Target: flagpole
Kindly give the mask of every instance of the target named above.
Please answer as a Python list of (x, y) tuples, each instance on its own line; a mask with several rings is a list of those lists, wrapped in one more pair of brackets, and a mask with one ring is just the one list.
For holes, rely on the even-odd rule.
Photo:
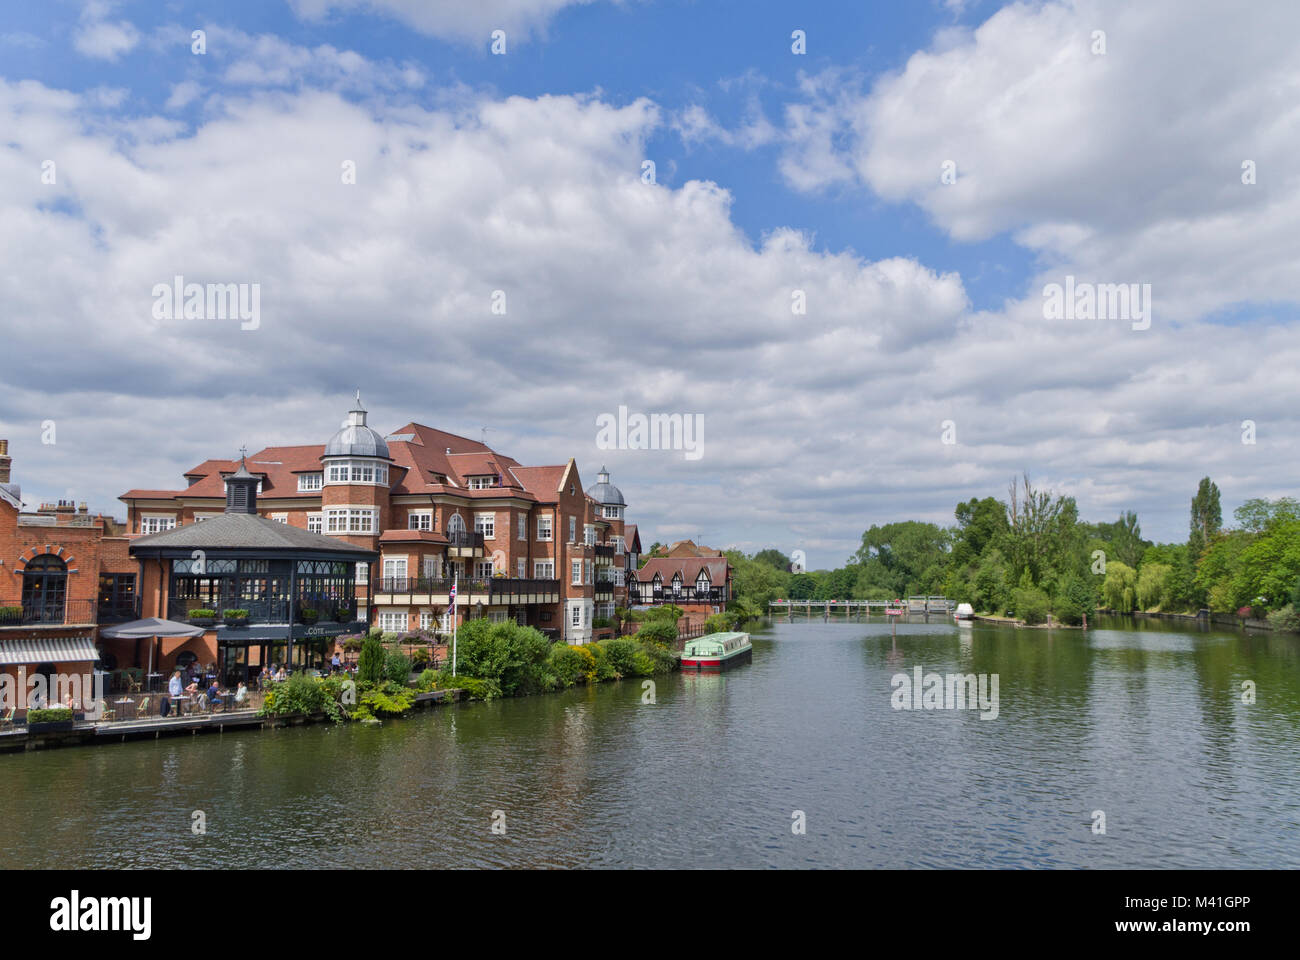
[(454, 574), (452, 597), (453, 642), (453, 663), (452, 676), (456, 677), (457, 657), (457, 617), (458, 595), (457, 584), (458, 586), (458, 575)]

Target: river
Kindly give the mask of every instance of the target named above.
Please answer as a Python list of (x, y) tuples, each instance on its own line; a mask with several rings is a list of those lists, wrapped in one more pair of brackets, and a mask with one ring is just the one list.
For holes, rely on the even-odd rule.
[[(611, 683), (546, 696), (437, 708), (382, 725), (310, 726), (0, 755), (0, 867), (852, 867), (1243, 868), (1300, 867), (1300, 640), (1151, 621), (1107, 620), (1085, 634), (939, 622), (907, 624), (824, 622), (819, 619), (767, 625), (754, 632), (754, 662), (721, 676), (675, 675), (656, 679), (655, 703), (643, 703), (642, 680)], [(997, 719), (981, 719), (980, 710), (895, 710), (891, 677), (924, 672), (998, 675)], [(1243, 703), (1243, 681), (1255, 684), (1255, 703)], [(197, 810), (206, 832), (193, 833)]]

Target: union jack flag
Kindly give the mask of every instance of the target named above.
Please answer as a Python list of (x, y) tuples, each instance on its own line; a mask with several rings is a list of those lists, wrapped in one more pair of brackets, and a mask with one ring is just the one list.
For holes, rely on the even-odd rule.
[(454, 575), (453, 583), (449, 595), (449, 605), (454, 608), (456, 603), (457, 591), (458, 577)]

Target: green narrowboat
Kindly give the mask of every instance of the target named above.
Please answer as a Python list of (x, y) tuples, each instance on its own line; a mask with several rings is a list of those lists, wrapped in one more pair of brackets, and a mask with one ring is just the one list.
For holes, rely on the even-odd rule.
[(706, 671), (721, 670), (752, 661), (752, 647), (749, 634), (741, 632), (720, 632), (706, 635), (686, 642), (681, 657), (681, 669), (686, 670)]

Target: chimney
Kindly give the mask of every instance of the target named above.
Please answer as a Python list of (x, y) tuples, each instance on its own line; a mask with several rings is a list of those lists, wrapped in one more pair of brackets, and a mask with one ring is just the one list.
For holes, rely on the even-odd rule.
[(0, 439), (0, 483), (9, 483), (11, 480), (11, 459), (8, 453), (8, 439)]
[(88, 506), (87, 502), (83, 501), (78, 505), (78, 513), (81, 515), (88, 515)]

